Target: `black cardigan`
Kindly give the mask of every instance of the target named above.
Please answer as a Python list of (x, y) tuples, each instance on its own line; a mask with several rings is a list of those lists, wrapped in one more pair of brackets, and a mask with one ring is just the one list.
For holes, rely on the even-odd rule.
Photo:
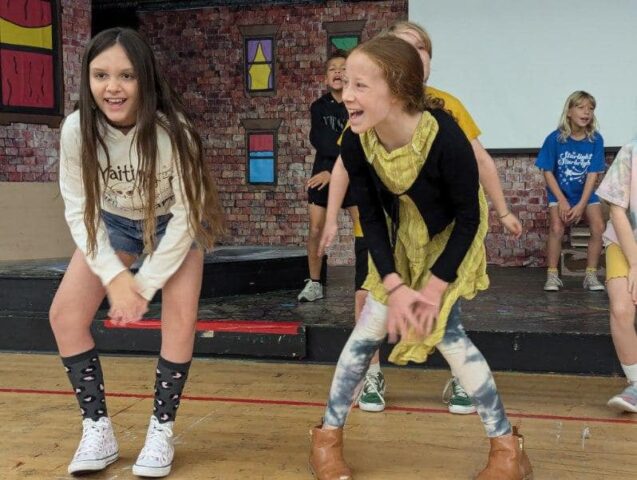
[[(344, 132), (341, 148), (342, 159), (350, 177), (351, 191), (359, 208), (362, 227), (372, 258), (381, 278), (396, 271), (392, 248), (397, 230), (399, 198), (402, 194), (409, 196), (416, 206), (426, 225), (431, 239), (446, 228), (452, 221), (456, 220), (450, 237), (443, 251), (432, 267), (431, 273), (450, 284), (457, 278), (457, 270), (474, 240), (480, 221), (478, 168), (473, 150), (465, 135), (450, 115), (441, 110), (429, 111), (438, 123), (439, 129), (431, 147), (425, 163), (412, 184), (406, 191), (396, 194), (390, 192), (367, 161), (358, 135), (348, 129)], [(392, 219), (393, 231), (390, 237), (383, 211)]]

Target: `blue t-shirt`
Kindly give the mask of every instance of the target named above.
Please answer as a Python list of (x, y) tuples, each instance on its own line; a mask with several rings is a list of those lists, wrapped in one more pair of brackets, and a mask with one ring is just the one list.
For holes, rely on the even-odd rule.
[[(588, 173), (603, 172), (605, 167), (603, 137), (596, 131), (592, 141), (587, 138), (578, 141), (568, 136), (565, 142), (559, 141), (560, 130), (555, 130), (547, 136), (542, 147), (539, 152), (535, 165), (542, 170), (552, 172), (556, 178), (558, 185), (572, 207), (580, 201), (586, 179)], [(549, 203), (558, 201), (547, 186), (547, 194)], [(595, 203), (600, 201), (597, 195), (593, 191), (588, 203)]]

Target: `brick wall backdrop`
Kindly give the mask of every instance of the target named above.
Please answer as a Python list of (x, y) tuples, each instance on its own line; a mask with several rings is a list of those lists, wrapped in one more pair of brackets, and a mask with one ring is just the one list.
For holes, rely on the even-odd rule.
[[(320, 5), (232, 7), (218, 7), (190, 10), (140, 13), (141, 30), (150, 40), (171, 82), (184, 97), (195, 116), (207, 148), (206, 152), (219, 186), (230, 229), (230, 242), (237, 244), (275, 244), (304, 245), (308, 232), (308, 211), (304, 183), (309, 177), (314, 156), (309, 140), (310, 119), (309, 110), (311, 102), (324, 93), (324, 65), (326, 54), (327, 34), (321, 25), (325, 21), (367, 20), (361, 38), (366, 39), (407, 15), (407, 0), (352, 2), (328, 1)], [(276, 50), (278, 61), (276, 73), (277, 91), (275, 97), (248, 97), (244, 91), (242, 37), (237, 25), (279, 25)], [(250, 186), (245, 183), (246, 167), (245, 132), (239, 121), (245, 118), (277, 118), (282, 120), (278, 138), (278, 183), (276, 187)], [(353, 239), (349, 220), (343, 216), (340, 242), (330, 254), (330, 263), (339, 264), (352, 262)]]
[[(41, 182), (56, 181), (59, 141), (59, 130), (43, 125), (17, 123), (6, 126), (0, 125), (0, 182)], [(65, 112), (70, 113), (74, 104), (79, 98), (79, 83), (81, 59), (84, 47), (90, 38), (91, 20), (91, 2), (87, 0), (61, 0), (61, 31), (63, 55), (64, 97)]]
[[(309, 141), (309, 106), (323, 91), (326, 33), (322, 28), (323, 21), (366, 20), (363, 36), (365, 40), (393, 22), (407, 16), (407, 0), (352, 2), (328, 1), (320, 6), (288, 6), (222, 7), (166, 12), (140, 12), (141, 29), (148, 37), (174, 87), (182, 93), (200, 128), (211, 168), (218, 182), (230, 229), (228, 243), (304, 245), (308, 230), (306, 193), (303, 185), (310, 172), (313, 154)], [(505, 265), (544, 265), (548, 216), (543, 178), (533, 166), (534, 155), (501, 155), (495, 157), (506, 197), (526, 229), (519, 241), (504, 233), (493, 211), (486, 244), (490, 263)], [(14, 124), (0, 127), (0, 182), (56, 181), (59, 130), (39, 125)], [(244, 94), (242, 59), (242, 39), (237, 25), (273, 24), (279, 26), (278, 41), (277, 94), (273, 97), (248, 97)], [(239, 122), (244, 118), (280, 118), (278, 172), (279, 182), (276, 187), (246, 186), (245, 181), (245, 133)], [(65, 95), (65, 107), (68, 114), (79, 97), (79, 76), (81, 55), (90, 35), (90, 2), (86, 0), (61, 0)], [(330, 264), (347, 264), (353, 261), (351, 226), (348, 218), (342, 214), (340, 241), (330, 253)], [(554, 127), (547, 124), (547, 133)]]
[[(488, 262), (505, 266), (545, 266), (546, 258), (545, 252), (549, 223), (545, 181), (540, 171), (534, 165), (536, 155), (524, 155), (508, 156), (496, 155), (494, 158), (500, 177), (505, 197), (511, 209), (518, 217), (524, 229), (521, 239), (517, 240), (507, 234), (499, 222), (495, 211), (490, 210), (490, 227), (486, 242)], [(605, 156), (608, 167), (615, 156), (610, 154)], [(598, 183), (603, 178), (599, 176)]]

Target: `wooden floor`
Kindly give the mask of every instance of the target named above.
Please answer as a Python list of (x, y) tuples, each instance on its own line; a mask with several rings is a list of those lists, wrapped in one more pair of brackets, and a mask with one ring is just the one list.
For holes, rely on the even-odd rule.
[[(198, 359), (193, 364), (185, 394), (191, 399), (182, 401), (176, 428), (176, 456), (171, 479), (206, 479), (294, 480), (311, 478), (307, 468), (308, 429), (320, 419), (334, 366)], [(635, 478), (637, 470), (637, 415), (618, 415), (604, 407), (606, 400), (624, 386), (621, 379), (574, 376), (530, 375), (502, 373), (495, 376), (513, 423), (518, 423), (526, 437), (528, 453), (535, 468), (537, 480), (586, 480)], [(447, 413), (439, 397), (448, 373), (441, 371), (389, 368), (385, 370), (388, 383), (388, 408), (384, 413), (372, 414), (353, 410), (346, 429), (346, 456), (358, 480), (472, 479), (487, 459), (488, 444), (477, 416), (453, 416)], [(57, 479), (70, 478), (65, 471), (79, 439), (81, 427), (78, 409), (58, 357), (45, 355), (0, 354), (0, 478)], [(153, 358), (103, 357), (109, 409), (120, 445), (120, 459), (103, 472), (86, 477), (92, 479), (135, 479), (130, 469), (142, 444), (152, 406)]]

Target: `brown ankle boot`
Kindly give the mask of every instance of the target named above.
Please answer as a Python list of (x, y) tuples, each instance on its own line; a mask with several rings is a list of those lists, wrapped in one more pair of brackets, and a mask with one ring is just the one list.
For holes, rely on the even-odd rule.
[(524, 437), (518, 433), (517, 427), (513, 427), (513, 433), (508, 435), (492, 438), (490, 439), (491, 447), (487, 466), (478, 476), (475, 480), (532, 480), (533, 476), (532, 466), (524, 449)]
[(343, 428), (327, 430), (322, 429), (320, 425), (310, 429), (311, 443), (311, 448), (309, 461), (310, 469), (317, 480), (352, 480), (352, 474), (343, 457)]

